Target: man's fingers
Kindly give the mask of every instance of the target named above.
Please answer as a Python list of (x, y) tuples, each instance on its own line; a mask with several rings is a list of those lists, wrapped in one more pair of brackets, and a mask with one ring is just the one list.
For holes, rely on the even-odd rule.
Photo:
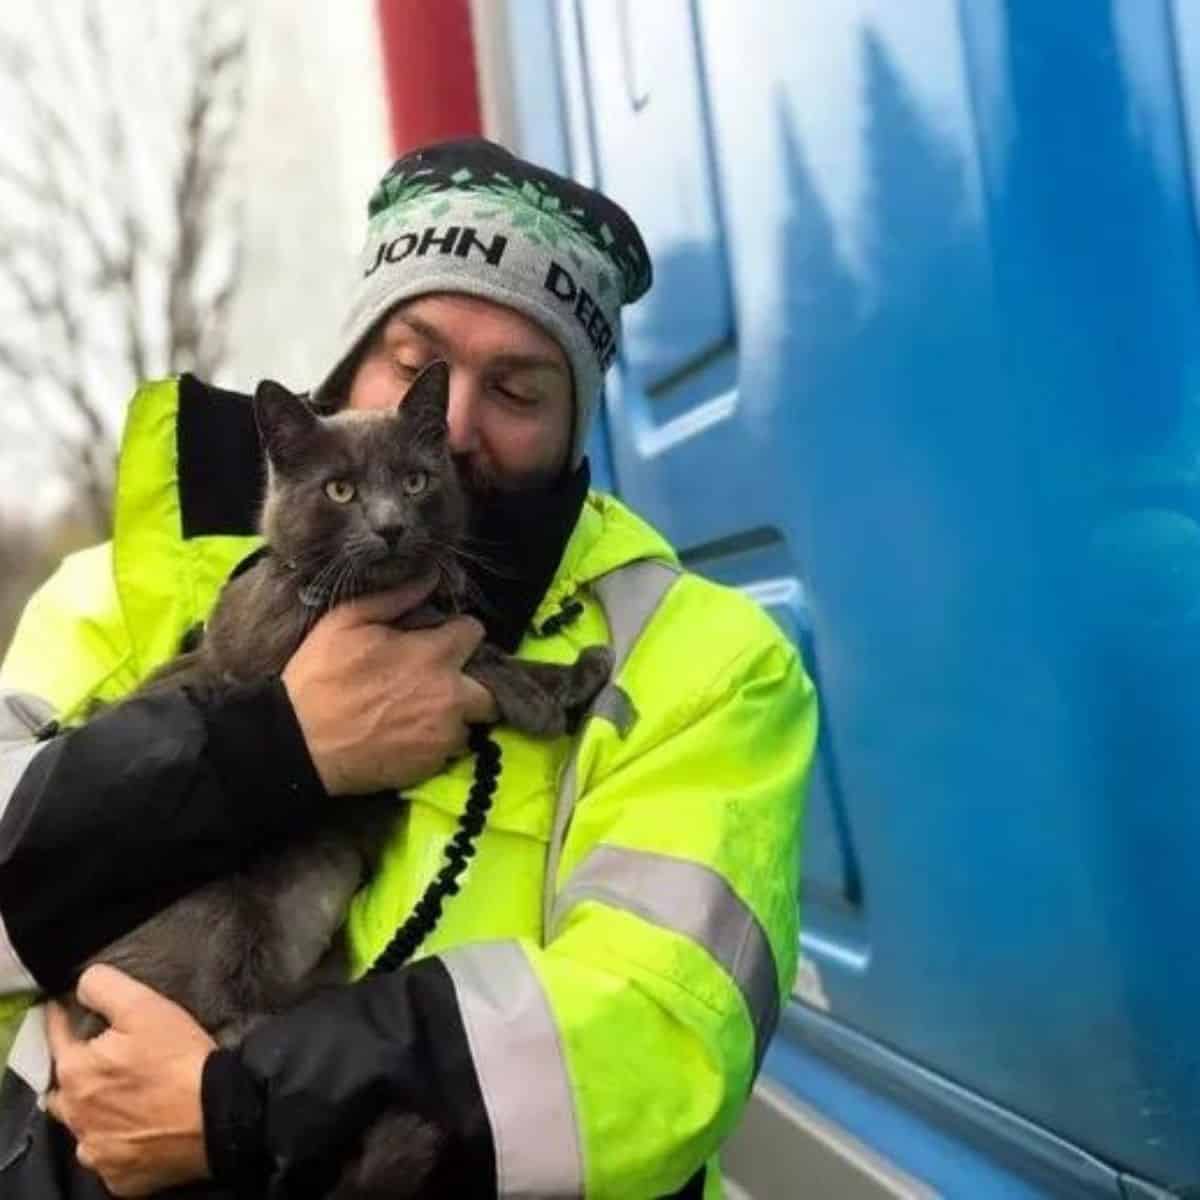
[(59, 1004), (52, 1001), (46, 1007), (46, 1036), (52, 1059), (57, 1060), (61, 1054), (80, 1043), (71, 1029), (66, 1010)]
[(360, 597), (337, 606), (330, 611), (326, 620), (347, 627), (369, 624), (385, 624), (395, 621), (427, 599), (437, 585), (438, 577), (437, 572), (431, 572), (427, 575), (397, 588)]
[(478, 620), (470, 617), (456, 617), (447, 621), (438, 628), (429, 632), (428, 636), (432, 644), (445, 651), (448, 657), (459, 667), (465, 664), (484, 639), (484, 628)]
[(125, 1015), (148, 996), (155, 997), (157, 993), (123, 972), (105, 964), (96, 964), (87, 968), (80, 978), (76, 991), (77, 997), (81, 1004), (106, 1018), (112, 1027), (120, 1029), (126, 1027)]
[(66, 1114), (60, 1090), (56, 1088), (46, 1093), (42, 1102), (42, 1107), (52, 1118), (62, 1124), (67, 1124)]
[(495, 700), (491, 692), (476, 680), (467, 676), (463, 676), (463, 719), (469, 724), (495, 722), (499, 716)]

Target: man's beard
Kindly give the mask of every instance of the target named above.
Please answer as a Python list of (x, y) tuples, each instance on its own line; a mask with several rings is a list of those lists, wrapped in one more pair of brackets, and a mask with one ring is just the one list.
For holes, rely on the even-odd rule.
[(577, 469), (556, 471), (548, 477), (527, 479), (517, 488), (506, 487), (481, 464), (462, 456), (455, 461), (468, 498), (470, 514), (465, 563), (473, 594), (470, 610), (483, 621), (491, 642), (510, 652), (516, 649), (555, 573), (586, 496), (591, 476), (586, 458)]
[(514, 480), (502, 480), (488, 462), (475, 456), (463, 454), (452, 456), (460, 480), (473, 503), (481, 501), (496, 493), (510, 494), (543, 490), (558, 480), (567, 478), (571, 471), (564, 465), (530, 472)]

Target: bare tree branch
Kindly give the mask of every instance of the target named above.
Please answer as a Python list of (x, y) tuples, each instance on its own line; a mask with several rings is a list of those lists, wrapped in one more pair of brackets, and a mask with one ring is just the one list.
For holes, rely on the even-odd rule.
[[(22, 41), (0, 31), (0, 75), (9, 97), (5, 124), (20, 134), (0, 146), (0, 299), (16, 304), (0, 336), (0, 393), (27, 407), (99, 533), (107, 528), (115, 451), (112, 389), (124, 394), (140, 379), (190, 369), (213, 374), (226, 360), (231, 309), (242, 267), (237, 190), (231, 178), (232, 152), (244, 109), (245, 41), (244, 0), (178, 0), (157, 71), (146, 59), (146, 45), (121, 44), (112, 8), (93, 0), (48, 5), (38, 40)], [(155, 145), (168, 121), (174, 121), (173, 148), (152, 171), (135, 167), (141, 145)], [(141, 76), (148, 78), (145, 103), (130, 102)]]
[(0, 229), (0, 270), (7, 278), (19, 297), (26, 313), (40, 320), (44, 319), (50, 315), (52, 308), (47, 297), (39, 290), (37, 283), (23, 259), (22, 251), (34, 249), (21, 235), (11, 231)]
[(39, 361), (26, 353), (19, 347), (0, 341), (0, 368), (24, 384), (31, 384), (38, 376)]

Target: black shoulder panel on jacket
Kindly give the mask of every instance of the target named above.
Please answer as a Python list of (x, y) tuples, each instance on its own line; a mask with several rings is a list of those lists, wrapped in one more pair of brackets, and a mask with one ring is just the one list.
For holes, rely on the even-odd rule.
[(178, 481), (183, 537), (254, 534), (264, 488), (262, 450), (249, 396), (209, 386), (188, 373), (179, 380), (179, 410), (177, 424)]

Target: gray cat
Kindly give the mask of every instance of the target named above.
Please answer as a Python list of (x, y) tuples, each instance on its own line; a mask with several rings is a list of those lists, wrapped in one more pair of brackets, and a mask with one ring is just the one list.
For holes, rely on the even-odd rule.
[[(460, 609), (467, 578), (460, 559), (469, 504), (447, 444), (448, 370), (440, 362), (423, 371), (396, 412), (316, 415), (287, 390), (268, 381), (259, 386), (253, 406), (270, 467), (261, 527), (269, 552), (224, 587), (198, 649), (178, 657), (144, 685), (141, 692), (166, 687), (217, 690), (280, 672), (318, 616), (335, 603), (404, 583), (438, 569), (437, 606), (427, 606), (409, 622), (421, 626), (445, 619), (438, 609)], [(373, 864), (373, 857), (402, 801), (377, 798), (331, 802), (327, 824), (235, 874), (190, 893), (91, 959), (117, 966), (182, 1005), (225, 1046), (236, 1043), (256, 1021), (294, 1005), (318, 987), (346, 981), (346, 959), (340, 933), (348, 904)], [(492, 691), (503, 720), (535, 736), (559, 735), (605, 683), (613, 662), (606, 647), (590, 647), (570, 667), (525, 663), (483, 643), (464, 669)], [(333, 1194), (339, 1199), (419, 1196), (436, 1156), (440, 1135), (413, 1113), (392, 1113), (375, 1123)], [(101, 1018), (68, 1000), (78, 1033), (92, 1037), (105, 1026)]]

